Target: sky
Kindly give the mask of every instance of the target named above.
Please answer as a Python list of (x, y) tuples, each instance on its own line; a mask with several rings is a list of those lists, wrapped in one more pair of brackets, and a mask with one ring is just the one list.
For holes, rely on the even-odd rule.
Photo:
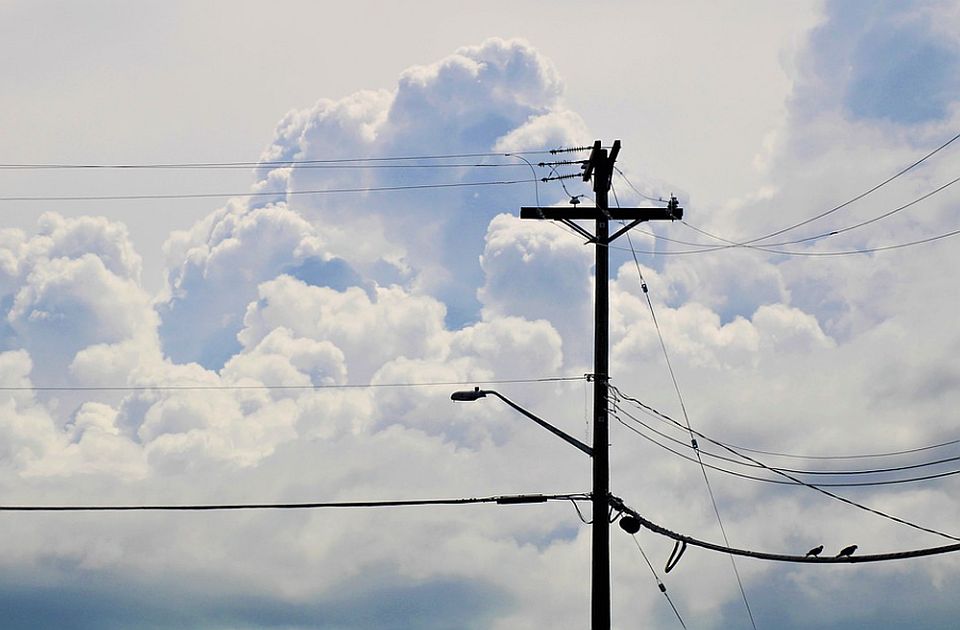
[[(641, 207), (676, 194), (685, 220), (638, 227), (611, 250), (610, 369), (617, 390), (771, 466), (821, 472), (903, 467), (959, 457), (960, 338), (956, 322), (959, 226), (960, 112), (960, 10), (954, 2), (492, 2), (481, 3), (34, 2), (0, 1), (0, 213), (0, 505), (103, 505), (363, 501), (578, 493), (590, 490), (590, 461), (494, 399), (454, 404), (450, 391), (493, 380), (501, 393), (585, 442), (591, 429), (593, 251), (576, 235), (551, 222), (519, 220), (520, 206), (592, 203), (592, 190), (578, 179), (539, 183), (546, 149), (622, 141), (611, 201)], [(588, 627), (590, 531), (569, 501), (530, 505), (466, 505), (357, 510), (3, 514), (0, 541), (0, 600), (8, 628), (253, 630)], [(960, 533), (957, 476), (878, 486), (824, 489), (940, 534), (920, 530), (797, 486), (761, 482), (706, 469), (730, 546), (797, 555), (822, 543), (830, 556), (851, 543), (863, 554), (945, 545)], [(737, 566), (757, 628), (943, 628), (957, 618), (960, 560), (948, 555), (876, 564), (808, 565), (739, 559)], [(644, 548), (688, 628), (751, 628), (729, 557), (691, 546), (670, 574), (662, 572), (673, 542), (642, 529), (634, 541), (614, 524), (611, 530), (613, 627), (680, 628), (635, 543)], [(661, 446), (689, 455), (689, 437), (621, 397), (611, 420), (611, 490), (640, 513), (669, 529), (714, 542), (724, 540), (700, 467)], [(811, 482), (891, 481), (958, 470), (946, 462), (880, 474), (805, 476)], [(240, 168), (46, 169), (13, 165), (239, 163)], [(464, 154), (470, 158), (338, 163), (392, 168), (317, 168), (276, 163)], [(515, 183), (326, 194), (311, 191), (473, 183)], [(747, 475), (783, 480), (767, 472), (705, 455), (706, 463)], [(864, 459), (824, 460), (817, 457), (903, 451), (941, 444), (935, 449)]]

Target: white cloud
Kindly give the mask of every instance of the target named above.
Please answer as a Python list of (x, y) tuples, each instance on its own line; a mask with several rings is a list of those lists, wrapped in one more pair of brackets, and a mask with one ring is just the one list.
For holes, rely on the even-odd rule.
[[(474, 383), (589, 371), (593, 249), (557, 226), (513, 217), (517, 204), (532, 205), (533, 187), (446, 191), (421, 195), (295, 196), (288, 191), (470, 180), (476, 172), (437, 169), (413, 180), (405, 171), (261, 167), (253, 188), (276, 193), (275, 198), (230, 202), (167, 241), (168, 286), (153, 303), (139, 283), (141, 261), (120, 223), (44, 215), (36, 232), (0, 230), (0, 303), (4, 304), (0, 385), (17, 388), (51, 384), (134, 388), (99, 393), (4, 391), (0, 400), (0, 483), (12, 503), (153, 503), (344, 500), (584, 490), (590, 462), (491, 397), (468, 405), (451, 403), (450, 391)], [(783, 259), (754, 250), (640, 260), (694, 427), (744, 446), (804, 453), (883, 450), (953, 438), (960, 338), (954, 331), (956, 253), (949, 246), (835, 260)], [(160, 592), (222, 598), (228, 626), (245, 627), (256, 615), (235, 603), (256, 593), (255, 606), (295, 610), (282, 624), (379, 625), (349, 617), (375, 601), (426, 602), (421, 613), (444, 621), (438, 602), (487, 602), (476, 627), (520, 628), (582, 626), (586, 617), (589, 534), (567, 504), (352, 513), (52, 516), (44, 521), (16, 520), (0, 548), (6, 574), (22, 582), (90, 574), (120, 583), (137, 579)], [(517, 150), (590, 140), (580, 117), (564, 105), (559, 74), (530, 44), (494, 39), (403, 73), (393, 91), (362, 91), (289, 113), (279, 124), (262, 160)], [(695, 204), (687, 208), (689, 221), (728, 236), (751, 235), (798, 220), (895, 170), (952, 124), (947, 118), (917, 126), (840, 115), (836, 104), (806, 97), (813, 83), (800, 81), (791, 116), (765, 155), (765, 186), (710, 213)], [(769, 487), (710, 473), (733, 545), (802, 552), (820, 542), (834, 549), (853, 540), (869, 551), (922, 545), (928, 539), (799, 489)], [(872, 619), (869, 608), (897, 598), (892, 579), (929, 587), (931, 611), (956, 591), (956, 560), (860, 572), (856, 588), (843, 572), (807, 573), (774, 565), (740, 564), (762, 626), (805, 627), (807, 620), (781, 617), (786, 583), (802, 605), (853, 589), (868, 604), (848, 614), (849, 626)], [(720, 539), (699, 470), (615, 424), (612, 432), (615, 491), (654, 520), (705, 538)], [(612, 369), (616, 386), (682, 419), (635, 267), (617, 251), (611, 291)], [(703, 626), (742, 626), (727, 558), (690, 550), (668, 583), (682, 611)], [(614, 529), (615, 620), (652, 617), (663, 626), (673, 623), (628, 539)], [(580, 383), (496, 384), (498, 390), (580, 438), (589, 394)], [(855, 491), (858, 500), (948, 530), (958, 518), (948, 480), (937, 486)], [(955, 215), (955, 195), (817, 246), (813, 250), (887, 242), (947, 228)], [(930, 188), (954, 167), (937, 160), (872, 205), (837, 214), (835, 226)], [(544, 205), (566, 200), (554, 185), (540, 188)], [(670, 545), (644, 533), (641, 540), (659, 557)], [(529, 169), (519, 162), (502, 170), (526, 179)], [(459, 383), (411, 388), (396, 385), (419, 382)], [(657, 423), (683, 444), (690, 436)]]

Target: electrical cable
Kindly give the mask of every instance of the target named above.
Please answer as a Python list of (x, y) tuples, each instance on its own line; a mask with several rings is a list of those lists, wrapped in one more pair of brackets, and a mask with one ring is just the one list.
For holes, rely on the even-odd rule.
[[(729, 546), (729, 542), (715, 496), (695, 440), (686, 409), (685, 404), (664, 340), (641, 268), (630, 237), (629, 231), (626, 231), (628, 243), (632, 252), (639, 279), (659, 341), (662, 352), (688, 429), (697, 459), (700, 464), (702, 474), (724, 542)], [(758, 630), (734, 557), (730, 555), (730, 561), (752, 628)], [(610, 187), (619, 208), (619, 202), (615, 189), (611, 182)]]
[(484, 497), (372, 501), (309, 502), (299, 503), (258, 503), (165, 505), (161, 504), (129, 505), (0, 505), (0, 512), (71, 512), (112, 511), (226, 511), (249, 510), (287, 510), (333, 508), (366, 508), (430, 506), (493, 503), (504, 505), (553, 501), (589, 501), (589, 495), (582, 493), (548, 494), (501, 495)]
[[(755, 246), (750, 248), (755, 250), (783, 256), (814, 257), (834, 257), (866, 254), (905, 248), (934, 242), (955, 236), (960, 234), (960, 228), (948, 232), (912, 241), (889, 245), (846, 250), (824, 251), (794, 251), (770, 249)], [(638, 253), (648, 255), (671, 256), (707, 253), (731, 249), (730, 247), (719, 247), (715, 248), (699, 250), (667, 251), (635, 250)], [(627, 248), (609, 245), (609, 248), (622, 251), (631, 251)], [(658, 238), (655, 234), (649, 233)]]
[(638, 520), (639, 524), (652, 532), (679, 542), (727, 554), (773, 561), (814, 564), (851, 564), (890, 561), (936, 555), (960, 551), (960, 543), (941, 546), (878, 554), (869, 554), (834, 557), (805, 556), (786, 554), (781, 554), (734, 548), (709, 542), (674, 532), (643, 517), (635, 510), (624, 505), (622, 499), (611, 496), (611, 503)]
[(339, 188), (284, 191), (193, 193), (110, 195), (32, 196), (0, 196), (0, 202), (75, 201), (156, 200), (217, 198), (232, 197), (252, 198), (259, 197), (285, 197), (297, 195), (314, 195), (402, 191), (413, 190), (458, 188), (464, 187), (503, 186), (530, 183), (526, 179), (462, 182), (371, 187)]
[(155, 385), (133, 386), (0, 386), (0, 391), (137, 391), (222, 390), (316, 390), (339, 389), (360, 389), (447, 386), (539, 383), (546, 382), (564, 382), (585, 380), (586, 376), (564, 376), (518, 379), (504, 379), (480, 381), (441, 381), (406, 383), (329, 384), (309, 385)]
[(810, 223), (827, 216), (865, 197), (910, 171), (947, 147), (960, 138), (959, 132), (948, 140), (916, 161), (864, 192), (824, 212), (789, 226), (759, 237), (748, 240), (747, 244), (765, 240)]
[(686, 626), (680, 614), (669, 595), (666, 587), (660, 578), (649, 559), (642, 548), (636, 535), (637, 534), (632, 534), (633, 540), (650, 570), (660, 591), (662, 592), (678, 620), (682, 628), (686, 630)]
[[(911, 528), (951, 540), (960, 541), (959, 537), (928, 527), (907, 520), (857, 502), (827, 490), (820, 486), (803, 481), (789, 474), (770, 467), (756, 459), (738, 452), (722, 444), (695, 430), (690, 429), (694, 434), (746, 460), (759, 464), (764, 468), (772, 472), (841, 502)], [(617, 396), (646, 409), (683, 428), (683, 424), (649, 406), (635, 398), (628, 396), (611, 384), (610, 388), (616, 392)]]
[(512, 156), (521, 155), (551, 154), (562, 150), (536, 150), (504, 152), (486, 152), (367, 157), (296, 160), (212, 162), (137, 163), (63, 164), (24, 164), (8, 163), (0, 164), (0, 169), (12, 170), (71, 169), (173, 169), (276, 166), (276, 167), (345, 164), (350, 163), (378, 163), (396, 161), (412, 161)]
[[(744, 246), (759, 242), (795, 229), (825, 217), (864, 198), (917, 167), (953, 143), (960, 138), (959, 132), (945, 142), (922, 157), (894, 174), (878, 184), (844, 202), (814, 216), (764, 235), (737, 242), (735, 246)], [(616, 169), (628, 184), (635, 191), (641, 194), (620, 169)]]
[(805, 455), (756, 449), (733, 444), (721, 441), (724, 444), (738, 450), (751, 452), (785, 458), (815, 460), (839, 460), (875, 458), (897, 456), (940, 448), (960, 443), (960, 438), (947, 441), (904, 450), (865, 454), (839, 455)]
[[(663, 236), (642, 229), (641, 232), (656, 239), (697, 248), (696, 249), (660, 252), (640, 251), (646, 254), (681, 255), (708, 253), (736, 248), (746, 249), (779, 255), (796, 256), (826, 256), (847, 255), (894, 249), (928, 242), (955, 235), (956, 231), (930, 238), (896, 245), (829, 252), (820, 252), (781, 250), (775, 248), (829, 238), (873, 223), (909, 208), (927, 199), (960, 182), (960, 176), (904, 204), (863, 221), (811, 236), (785, 241), (755, 245), (745, 242), (738, 242), (712, 234), (681, 219), (681, 223), (690, 229), (726, 244), (721, 245), (693, 242)], [(620, 172), (622, 178), (626, 177)]]
[[(960, 182), (960, 176), (907, 203), (858, 223), (834, 229), (827, 232), (792, 240), (765, 244), (761, 246), (749, 245), (741, 245), (713, 235), (705, 231), (695, 227), (686, 222), (680, 221), (689, 228), (730, 244), (719, 248), (723, 249), (741, 247), (772, 253), (779, 253), (772, 248), (824, 239), (831, 237), (874, 223), (911, 207), (927, 199)], [(719, 249), (705, 244), (700, 244), (713, 251)], [(687, 245), (698, 245), (690, 242), (675, 241)]]
[[(916, 477), (879, 481), (857, 482), (816, 482), (816, 487), (868, 487), (894, 485), (939, 479), (960, 474), (960, 470), (951, 470), (949, 471)], [(722, 467), (704, 462), (704, 466), (713, 470), (736, 477), (754, 481), (780, 485), (797, 486), (804, 486), (808, 484), (786, 480), (760, 477), (727, 469)], [(638, 422), (630, 413), (624, 410), (617, 410), (620, 412), (612, 414), (624, 427), (656, 445), (688, 461), (700, 464), (698, 460), (657, 441), (636, 428), (626, 423), (618, 413), (626, 414), (631, 420)], [(774, 471), (781, 470), (772, 467), (754, 466)], [(729, 461), (733, 460), (714, 455), (712, 456)], [(739, 465), (747, 466), (748, 464), (740, 463)], [(710, 454), (704, 451), (700, 451), (704, 454)]]
[[(794, 469), (777, 466), (770, 466), (770, 468), (785, 472), (807, 475), (827, 475), (832, 476), (878, 474), (923, 468), (956, 461), (960, 461), (960, 455), (913, 464), (881, 468), (846, 470), (816, 470)], [(624, 410), (623, 411), (631, 420), (664, 438), (686, 448), (693, 448), (690, 444), (666, 434), (643, 422), (628, 412)], [(700, 449), (702, 454), (740, 466), (756, 468), (762, 468), (760, 466)], [(659, 417), (642, 410), (647, 414), (663, 422)], [(732, 448), (736, 449), (737, 447), (724, 443)], [(668, 426), (674, 426), (668, 423)]]
[(399, 164), (344, 161), (344, 163), (330, 162), (305, 162), (291, 161), (289, 162), (268, 162), (253, 164), (246, 163), (234, 164), (168, 164), (152, 166), (146, 165), (125, 166), (119, 165), (88, 166), (80, 165), (22, 166), (12, 165), (0, 166), (0, 171), (96, 169), (103, 170), (248, 170), (265, 166), (272, 166), (277, 169), (284, 168), (294, 168), (298, 170), (367, 170), (390, 169), (427, 169), (506, 168), (522, 166), (514, 163), (471, 163)]

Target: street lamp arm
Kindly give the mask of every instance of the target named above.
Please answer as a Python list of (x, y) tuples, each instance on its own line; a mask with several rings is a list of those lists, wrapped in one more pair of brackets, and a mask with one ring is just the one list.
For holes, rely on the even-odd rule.
[(496, 396), (508, 405), (563, 440), (569, 443), (589, 456), (593, 457), (593, 449), (579, 440), (540, 418), (516, 404), (496, 391), (490, 390), (482, 390), (486, 394)]

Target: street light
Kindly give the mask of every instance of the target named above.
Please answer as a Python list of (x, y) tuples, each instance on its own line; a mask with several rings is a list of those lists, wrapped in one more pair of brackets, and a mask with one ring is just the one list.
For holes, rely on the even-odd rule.
[(457, 391), (451, 394), (451, 400), (463, 402), (471, 402), (490, 395), (495, 396), (523, 415), (529, 418), (558, 437), (572, 445), (589, 456), (593, 457), (593, 449), (589, 446), (526, 410), (494, 390), (482, 390), (477, 386), (472, 390), (465, 390)]

